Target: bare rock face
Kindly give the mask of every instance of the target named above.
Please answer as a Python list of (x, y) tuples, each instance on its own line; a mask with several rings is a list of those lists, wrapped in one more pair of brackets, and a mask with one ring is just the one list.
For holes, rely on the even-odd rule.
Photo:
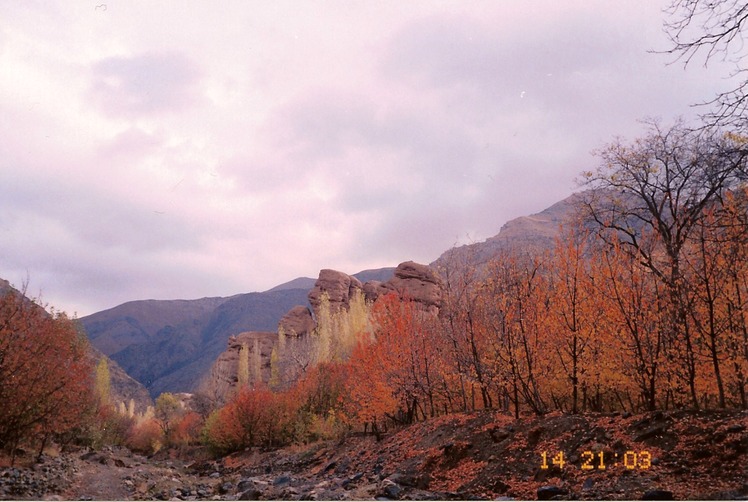
[(363, 290), (363, 285), (358, 279), (345, 273), (329, 269), (322, 269), (313, 289), (309, 292), (308, 298), (316, 314), (320, 305), (322, 294), (326, 292), (329, 296), (330, 308), (331, 312), (336, 312), (342, 309), (348, 309), (351, 299), (357, 290)]
[(252, 362), (254, 355), (256, 339), (260, 350), (261, 372), (261, 380), (266, 383), (270, 378), (270, 356), (274, 345), (278, 337), (277, 333), (271, 332), (252, 332), (244, 332), (229, 338), (227, 348), (214, 363), (207, 377), (200, 387), (200, 392), (205, 394), (215, 399), (220, 403), (228, 399), (235, 394), (238, 383), (239, 356), (242, 346), (246, 346), (249, 352), (249, 384), (254, 381)]
[(386, 294), (390, 291), (384, 283), (380, 281), (369, 281), (364, 284), (363, 289), (365, 296), (366, 302), (372, 302), (376, 300), (379, 296)]
[(286, 335), (295, 336), (303, 336), (312, 332), (315, 327), (315, 322), (309, 309), (304, 306), (295, 306), (279, 320), (279, 331), (282, 330)]
[(372, 281), (363, 286), (367, 300), (372, 301), (382, 295), (395, 292), (403, 299), (410, 300), (422, 305), (427, 310), (437, 314), (441, 305), (442, 297), (442, 283), (435, 271), (429, 266), (410, 261), (399, 264), (395, 271), (393, 278), (384, 283)]

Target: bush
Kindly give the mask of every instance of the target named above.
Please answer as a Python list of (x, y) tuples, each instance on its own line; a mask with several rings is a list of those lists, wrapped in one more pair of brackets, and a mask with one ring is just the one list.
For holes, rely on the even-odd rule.
[(132, 450), (136, 452), (148, 455), (158, 452), (164, 444), (164, 437), (163, 432), (158, 422), (151, 418), (134, 424), (128, 431), (127, 438), (125, 445)]
[(40, 442), (42, 446), (52, 437), (70, 432), (80, 428), (88, 414), (94, 410), (93, 385), (93, 367), (89, 358), (87, 341), (74, 321), (63, 314), (49, 314), (44, 309), (14, 290), (0, 296), (0, 404), (0, 447), (13, 452), (21, 444)]

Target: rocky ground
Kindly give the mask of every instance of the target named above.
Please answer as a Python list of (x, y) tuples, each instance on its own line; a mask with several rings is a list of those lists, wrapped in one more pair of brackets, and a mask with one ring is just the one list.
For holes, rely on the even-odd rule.
[[(557, 499), (721, 499), (748, 500), (748, 414), (736, 412), (658, 412), (631, 416), (627, 414), (550, 415), (542, 418), (527, 417), (518, 421), (492, 411), (438, 418), (388, 434), (380, 442), (369, 436), (352, 436), (341, 442), (329, 442), (265, 452), (247, 451), (212, 460), (203, 449), (163, 452), (149, 459), (122, 448), (109, 448), (96, 452), (81, 451), (43, 457), (41, 462), (26, 467), (0, 468), (0, 499), (92, 500), (342, 500)], [(543, 451), (548, 469), (543, 468)]]

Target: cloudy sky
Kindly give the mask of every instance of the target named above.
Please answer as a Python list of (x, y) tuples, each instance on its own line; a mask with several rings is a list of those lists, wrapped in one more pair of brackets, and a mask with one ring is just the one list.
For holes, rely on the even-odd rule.
[(315, 276), (322, 267), (351, 273), (412, 260), (428, 264), (453, 245), (493, 237), (507, 220), (539, 211), (574, 192), (577, 174), (597, 164), (590, 152), (617, 136), (632, 138), (641, 133), (640, 118), (694, 116), (690, 104), (707, 99), (725, 86), (723, 68), (667, 64), (672, 58), (647, 52), (668, 47), (662, 28), (664, 3), (650, 0), (626, 1), (352, 1), (330, 2), (53, 1), (0, 2), (0, 182), (0, 276), (19, 286), (28, 279), (30, 293), (79, 317), (134, 299), (196, 298), (265, 290), (298, 276)]

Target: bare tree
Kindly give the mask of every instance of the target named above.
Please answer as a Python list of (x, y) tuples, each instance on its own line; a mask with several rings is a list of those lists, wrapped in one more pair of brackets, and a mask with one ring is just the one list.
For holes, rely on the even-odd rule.
[(722, 92), (712, 99), (702, 104), (714, 106), (713, 111), (704, 114), (703, 118), (708, 125), (732, 126), (744, 129), (748, 124), (747, 108), (748, 104), (748, 79), (747, 70), (741, 63), (747, 53), (743, 34), (748, 24), (748, 3), (738, 0), (673, 0), (665, 11), (668, 17), (664, 23), (665, 31), (673, 45), (665, 52), (676, 55), (686, 66), (698, 58), (703, 56), (705, 66), (714, 59), (734, 64), (735, 68), (729, 76), (741, 79), (733, 89)]
[(612, 243), (618, 242), (656, 276), (667, 289), (670, 297), (669, 336), (671, 346), (684, 361), (684, 376), (693, 406), (698, 407), (696, 388), (696, 354), (688, 316), (690, 310), (688, 286), (684, 271), (684, 248), (702, 221), (708, 208), (723, 201), (728, 191), (744, 180), (748, 151), (743, 140), (714, 129), (695, 132), (678, 123), (667, 130), (652, 122), (649, 135), (630, 144), (617, 141), (598, 152), (602, 162), (596, 171), (584, 173), (585, 185), (591, 189), (582, 198), (582, 206), (590, 221), (601, 229), (600, 235)]

